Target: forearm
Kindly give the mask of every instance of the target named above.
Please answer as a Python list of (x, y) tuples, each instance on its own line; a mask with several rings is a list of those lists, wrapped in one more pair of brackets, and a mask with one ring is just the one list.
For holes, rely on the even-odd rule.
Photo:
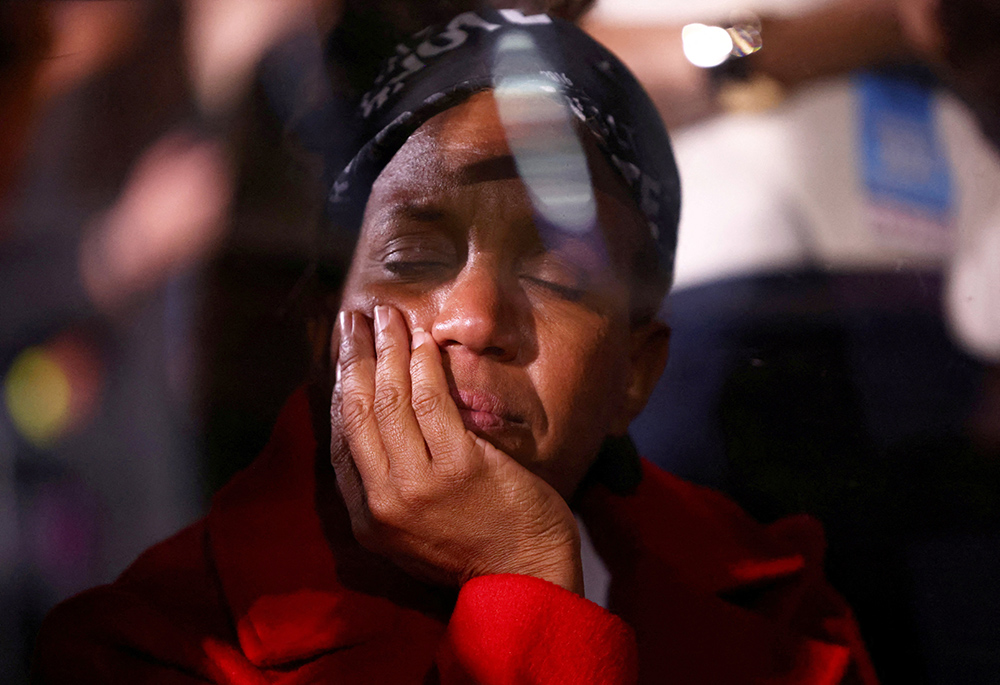
[[(889, 0), (842, 0), (805, 14), (790, 16), (766, 16), (762, 18), (763, 49), (745, 58), (753, 71), (773, 79), (786, 87), (795, 87), (814, 79), (839, 75), (873, 64), (918, 59), (917, 55), (903, 35), (895, 3)], [(618, 55), (636, 74), (650, 94), (668, 127), (680, 126), (720, 111), (708, 71), (694, 66), (685, 58), (681, 40), (681, 25), (620, 23), (597, 19), (585, 21), (584, 28)]]
[(684, 56), (681, 40), (681, 26), (665, 24), (631, 24), (587, 19), (583, 24), (584, 29), (616, 54), (637, 76), (660, 112), (668, 128), (678, 127), (717, 112), (708, 72), (693, 65)]
[(857, 69), (876, 64), (917, 59), (901, 30), (894, 3), (883, 0), (842, 0), (803, 15), (786, 17), (763, 17), (761, 29), (764, 48), (747, 58), (753, 70), (771, 77), (787, 87), (795, 87), (813, 79), (841, 75)]

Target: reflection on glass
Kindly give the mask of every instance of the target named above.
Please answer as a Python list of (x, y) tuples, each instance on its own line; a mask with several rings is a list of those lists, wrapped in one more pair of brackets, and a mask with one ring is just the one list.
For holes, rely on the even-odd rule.
[(541, 76), (540, 72), (550, 72), (529, 34), (511, 34), (500, 41), (494, 67), (498, 76), (495, 94), (501, 121), (504, 125), (519, 175), (531, 193), (537, 212), (545, 222), (560, 230), (575, 234), (588, 232), (596, 223), (596, 208), (585, 153), (574, 130), (572, 113), (561, 95), (557, 82)]

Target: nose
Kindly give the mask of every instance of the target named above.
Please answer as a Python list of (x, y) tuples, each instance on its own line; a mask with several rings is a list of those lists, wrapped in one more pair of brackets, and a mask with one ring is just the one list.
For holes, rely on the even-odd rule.
[(517, 358), (521, 347), (521, 335), (518, 311), (518, 296), (513, 287), (506, 284), (499, 271), (482, 264), (467, 263), (463, 269), (441, 294), (439, 308), (431, 328), (432, 336), (441, 348), (453, 353), (458, 349), (465, 349), (477, 355), (490, 356), (499, 361), (511, 361)]

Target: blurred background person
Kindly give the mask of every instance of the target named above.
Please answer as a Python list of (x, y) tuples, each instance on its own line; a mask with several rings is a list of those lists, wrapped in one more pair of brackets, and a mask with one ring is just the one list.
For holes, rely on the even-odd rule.
[[(0, 586), (0, 682), (22, 682), (37, 622), (54, 602), (86, 587), (112, 579), (143, 549), (201, 514), (205, 496), (200, 371), (203, 332), (209, 283), (223, 255), (239, 254), (269, 220), (250, 199), (261, 185), (286, 191), (280, 206), (284, 218), (267, 236), (274, 253), (295, 251), (298, 264), (307, 264), (312, 217), (308, 209), (320, 184), (280, 126), (256, 113), (267, 106), (267, 75), (295, 94), (271, 88), (277, 112), (290, 117), (303, 111), (302, 98), (321, 108), (331, 95), (323, 77), (304, 85), (303, 77), (323, 75), (321, 35), (335, 22), (338, 3), (108, 2), (3, 3), (2, 9), (3, 176), (0, 180), (0, 372), (4, 386), (0, 419)], [(256, 315), (286, 335), (293, 327), (272, 313)], [(240, 138), (263, 129), (248, 146)], [(252, 165), (266, 157), (265, 171)]]
[[(877, 670), (885, 682), (986, 682), (1000, 663), (994, 608), (1000, 601), (988, 572), (1000, 563), (1000, 452), (996, 382), (1000, 301), (1000, 164), (986, 137), (990, 124), (974, 106), (990, 91), (961, 85), (996, 68), (995, 10), (976, 2), (915, 3), (865, 0), (679, 3), (600, 1), (586, 24), (660, 94), (661, 112), (673, 127), (683, 195), (676, 286), (667, 308), (673, 331), (671, 358), (656, 394), (632, 431), (641, 451), (682, 476), (724, 489), (763, 520), (802, 510), (821, 518), (829, 535), (829, 575), (855, 609)], [(682, 27), (695, 22), (724, 27), (742, 24), (759, 33), (763, 49), (712, 68), (698, 68)], [(903, 15), (913, 10), (935, 38), (921, 46)]]

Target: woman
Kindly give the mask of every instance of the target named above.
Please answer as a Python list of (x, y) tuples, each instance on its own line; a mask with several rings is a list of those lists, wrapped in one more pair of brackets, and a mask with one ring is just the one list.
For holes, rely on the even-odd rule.
[[(822, 579), (822, 535), (804, 517), (761, 527), (720, 496), (675, 479), (638, 459), (627, 438), (628, 423), (643, 406), (666, 361), (668, 328), (654, 317), (669, 282), (680, 192), (667, 136), (644, 92), (614, 57), (569, 23), (510, 11), (464, 13), (401, 44), (361, 104), (365, 144), (332, 187), (330, 221), (339, 233), (357, 231), (357, 245), (341, 297), (330, 296), (331, 372), (290, 400), (263, 455), (218, 494), (206, 519), (147, 552), (115, 583), (77, 597), (53, 612), (39, 641), (35, 673), (37, 682), (540, 682), (807, 682), (875, 681), (848, 609)], [(585, 522), (612, 576), (608, 611), (584, 597), (580, 536), (573, 509)]]

